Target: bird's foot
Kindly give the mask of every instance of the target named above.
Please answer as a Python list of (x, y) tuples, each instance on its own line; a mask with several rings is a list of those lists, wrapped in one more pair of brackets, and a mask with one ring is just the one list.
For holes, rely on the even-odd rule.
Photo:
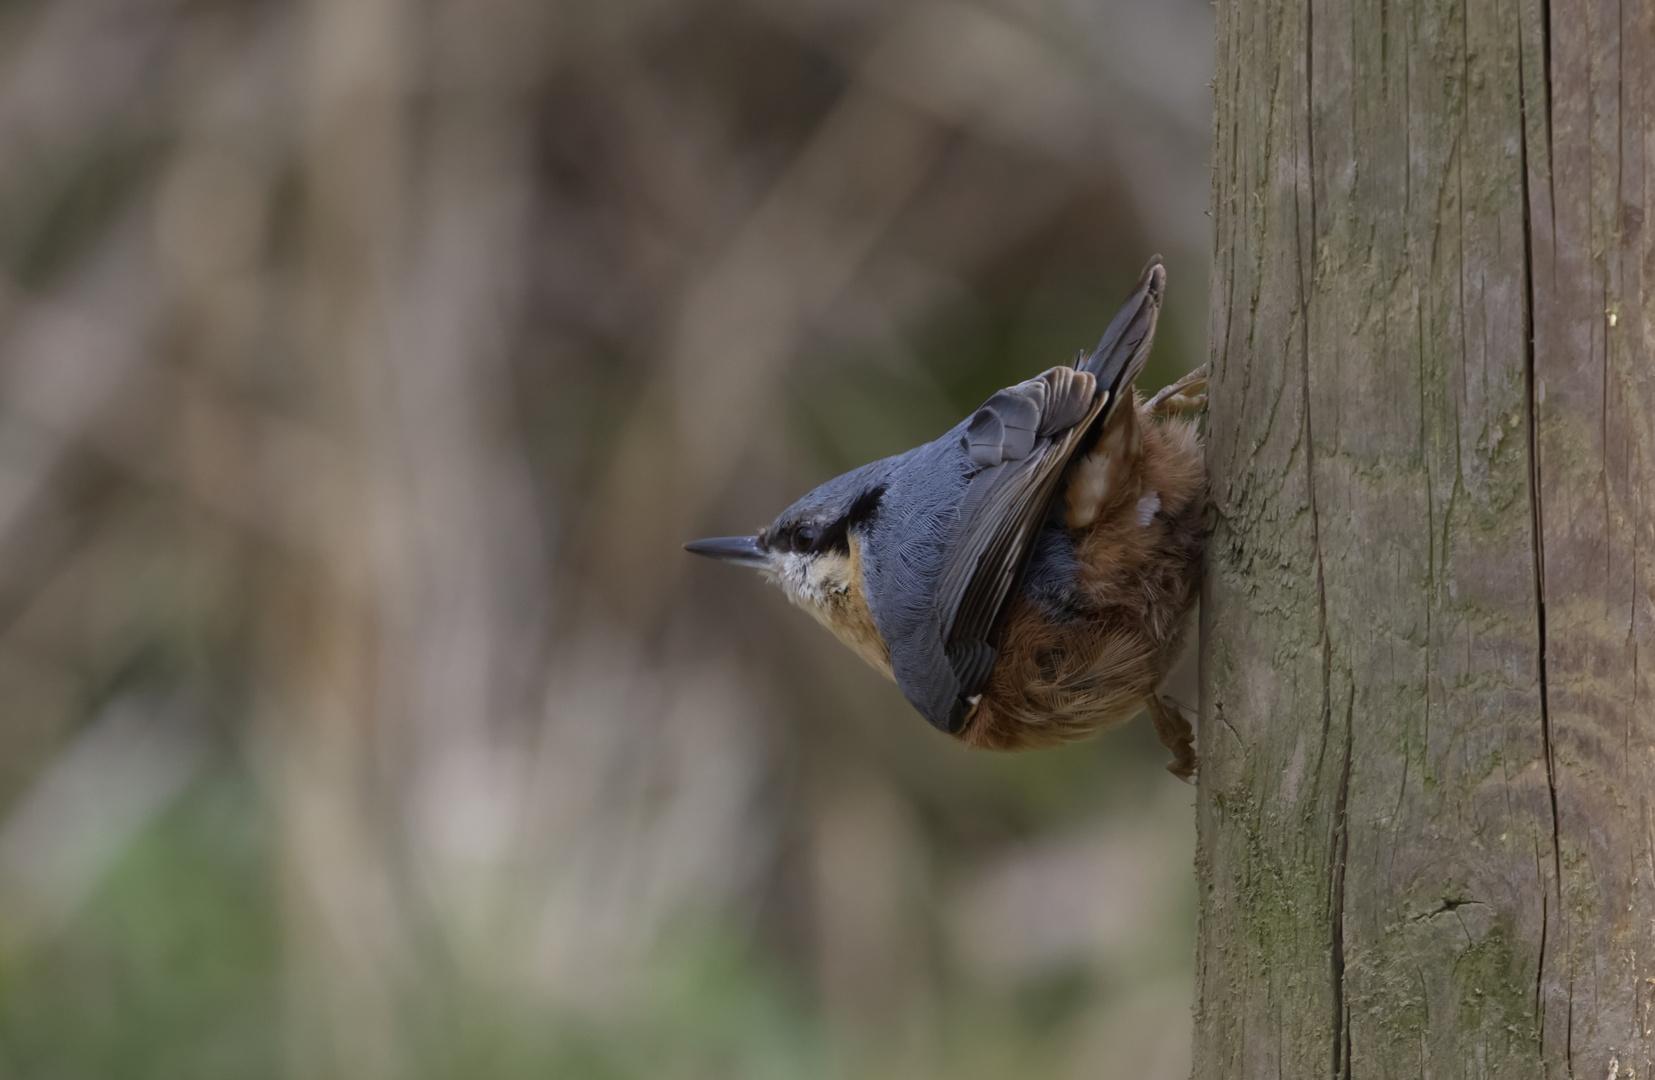
[(1170, 416), (1205, 408), (1208, 370), (1207, 365), (1203, 364), (1176, 382), (1160, 390), (1148, 403), (1148, 409), (1153, 415)]
[(1148, 710), (1158, 736), (1175, 758), (1164, 767), (1175, 776), (1193, 784), (1198, 763), (1194, 730), (1178, 705), (1165, 695), (1153, 695), (1147, 701)]

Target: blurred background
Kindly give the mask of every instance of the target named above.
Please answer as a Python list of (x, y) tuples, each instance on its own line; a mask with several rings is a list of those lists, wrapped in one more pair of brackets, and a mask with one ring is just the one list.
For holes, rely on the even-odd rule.
[(684, 555), (683, 539), (752, 530), (821, 479), (936, 436), (990, 394), (1092, 344), (1152, 252), (1167, 256), (1171, 295), (1145, 385), (1168, 381), (1201, 359), (1205, 302), (1212, 11), (1197, 0), (6, 0), (0, 27), (0, 1076), (26, 1078), (798, 1078), (1185, 1077), (1188, 1067), (1194, 911), (1192, 800), (1144, 720), (1076, 747), (1006, 757), (966, 751), (930, 730), (887, 684), (753, 574)]

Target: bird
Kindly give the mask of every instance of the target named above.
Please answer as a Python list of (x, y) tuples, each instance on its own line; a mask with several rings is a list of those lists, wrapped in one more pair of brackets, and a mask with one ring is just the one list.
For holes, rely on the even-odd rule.
[(971, 746), (1008, 751), (1066, 743), (1127, 720), (1145, 708), (1173, 759), (1166, 769), (1189, 781), (1197, 767), (1194, 733), (1181, 708), (1159, 689), (1179, 654), (1198, 589), (1206, 537), (1207, 480), (1198, 422), (1190, 417), (1205, 407), (1207, 379), (1202, 367), (1145, 400), (1133, 385), (1149, 355), (1166, 285), (1165, 267), (1156, 255), (1094, 349), (995, 394), (954, 428), (931, 442), (842, 474), (807, 493), (755, 535), (716, 537), (684, 544), (691, 553), (757, 569), (859, 656), (894, 681), (914, 709), (935, 728)]

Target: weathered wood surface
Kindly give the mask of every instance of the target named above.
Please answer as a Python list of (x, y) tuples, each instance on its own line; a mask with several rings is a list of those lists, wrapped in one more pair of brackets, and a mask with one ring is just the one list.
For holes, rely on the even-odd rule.
[(1216, 520), (1204, 606), (1199, 875), (1202, 892), (1195, 1077), (1655, 1077), (1655, 602), (1655, 245), (1645, 227), (1655, 200), (1655, 0), (1441, 3), (1418, 0), (1221, 0), (1219, 5), (1209, 437)]

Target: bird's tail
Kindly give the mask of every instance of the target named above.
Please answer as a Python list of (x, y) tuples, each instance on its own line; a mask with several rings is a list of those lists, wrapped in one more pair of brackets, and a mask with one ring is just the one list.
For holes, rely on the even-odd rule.
[(1096, 348), (1076, 365), (1094, 375), (1100, 388), (1108, 390), (1112, 404), (1138, 376), (1150, 352), (1167, 277), (1160, 256), (1156, 254), (1147, 264), (1133, 293), (1108, 326)]

